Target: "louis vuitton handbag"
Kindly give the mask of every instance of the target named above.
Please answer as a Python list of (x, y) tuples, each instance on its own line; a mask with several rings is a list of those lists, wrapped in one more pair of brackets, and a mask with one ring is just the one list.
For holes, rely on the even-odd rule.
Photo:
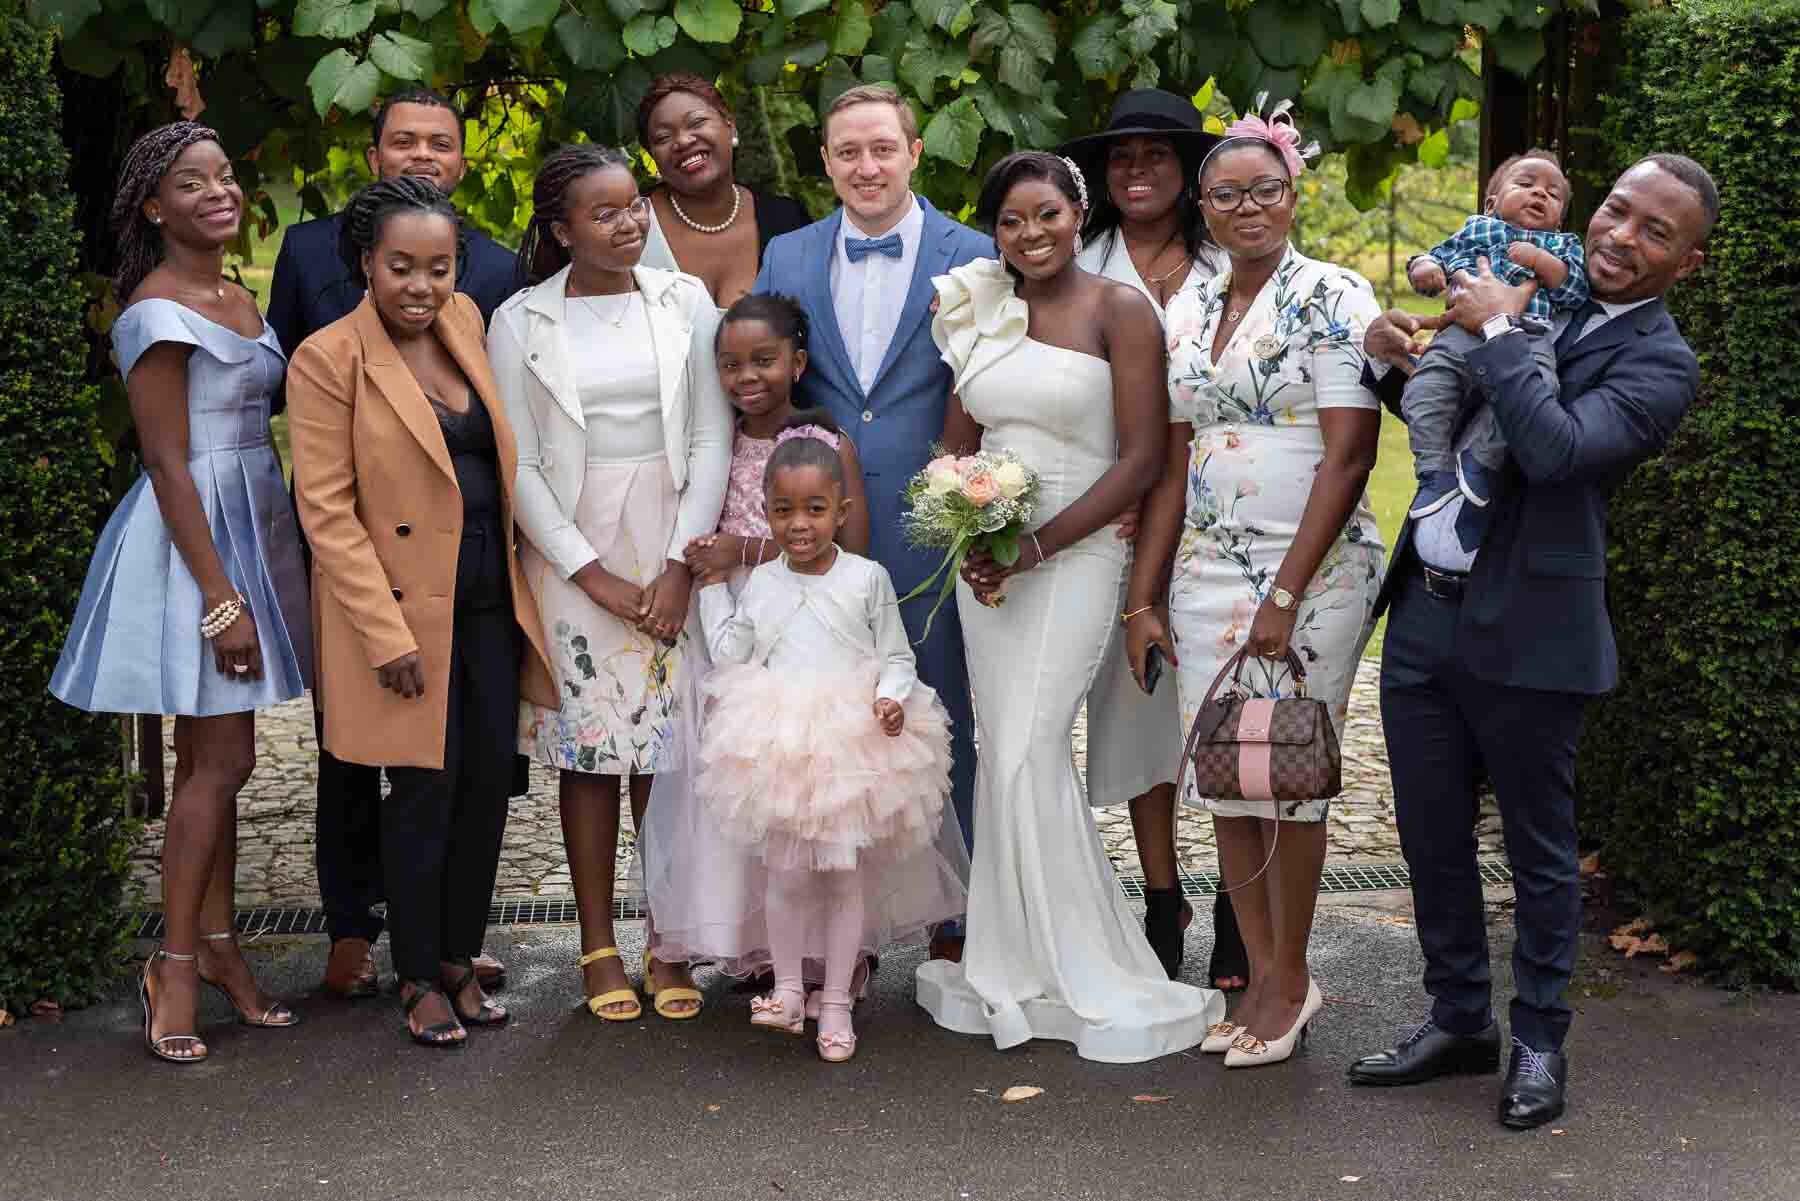
[[(1325, 702), (1305, 696), (1305, 666), (1290, 647), (1285, 660), (1298, 695), (1276, 699), (1246, 698), (1237, 691), (1249, 653), (1246, 647), (1221, 667), (1197, 712), (1186, 742), (1178, 773), (1184, 774), (1191, 768), (1196, 794), (1215, 799), (1279, 802), (1331, 798), (1342, 792), (1341, 755), (1338, 737)], [(1229, 672), (1233, 689), (1220, 697), (1218, 693)], [(1177, 797), (1181, 797), (1182, 780), (1177, 778)]]

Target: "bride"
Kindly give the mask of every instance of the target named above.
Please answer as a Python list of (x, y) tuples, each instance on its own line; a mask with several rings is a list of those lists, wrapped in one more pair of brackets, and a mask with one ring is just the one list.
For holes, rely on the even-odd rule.
[(1012, 567), (971, 554), (956, 590), (975, 701), (979, 747), (967, 936), (962, 962), (931, 960), (918, 968), (918, 1000), (941, 1027), (990, 1037), (1003, 1049), (1039, 1037), (1071, 1041), (1085, 1059), (1138, 1062), (1196, 1045), (1225, 1010), (1221, 993), (1170, 981), (1116, 885), (1078, 781), (1071, 752), (1071, 727), (1104, 657), (1129, 565), (1130, 548), (1107, 525), (1146, 493), (1163, 464), (1167, 408), (1160, 323), (1149, 302), (1135, 290), (1084, 272), (1073, 261), (1086, 203), (1086, 184), (1069, 160), (1027, 151), (998, 162), (986, 179), (976, 215), (993, 230), (1004, 261), (978, 260), (935, 280), (940, 300), (932, 331), (956, 377), (943, 438), (952, 454), (1006, 448), (1040, 475), (1035, 523)]

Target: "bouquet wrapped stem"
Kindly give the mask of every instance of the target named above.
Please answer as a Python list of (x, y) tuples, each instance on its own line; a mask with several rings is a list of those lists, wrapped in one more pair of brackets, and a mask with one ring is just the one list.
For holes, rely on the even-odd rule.
[[(1011, 566), (1020, 555), (1020, 540), (1028, 526), (1038, 496), (1038, 476), (1009, 452), (984, 450), (969, 456), (953, 456), (939, 446), (932, 461), (907, 484), (905, 530), (909, 542), (922, 548), (941, 549), (945, 554), (935, 571), (900, 600), (907, 601), (936, 589), (938, 593), (921, 638), (927, 637), (936, 614), (950, 595), (968, 554), (978, 547), (1002, 565)], [(1003, 594), (982, 601), (993, 606), (1004, 602)]]

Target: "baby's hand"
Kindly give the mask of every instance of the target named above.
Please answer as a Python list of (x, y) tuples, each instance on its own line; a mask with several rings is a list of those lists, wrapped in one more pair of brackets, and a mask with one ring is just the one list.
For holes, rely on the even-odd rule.
[(1427, 257), (1421, 257), (1414, 260), (1408, 269), (1408, 280), (1414, 290), (1422, 295), (1435, 296), (1443, 292), (1447, 285), (1447, 280), (1442, 265), (1435, 260)]
[(1509, 244), (1507, 257), (1513, 262), (1531, 271), (1545, 287), (1554, 288), (1562, 286), (1568, 278), (1568, 265), (1553, 254), (1528, 241), (1518, 241)]
[(898, 702), (889, 698), (879, 698), (874, 704), (874, 713), (884, 733), (890, 737), (896, 737), (902, 732), (904, 721), (904, 711)]

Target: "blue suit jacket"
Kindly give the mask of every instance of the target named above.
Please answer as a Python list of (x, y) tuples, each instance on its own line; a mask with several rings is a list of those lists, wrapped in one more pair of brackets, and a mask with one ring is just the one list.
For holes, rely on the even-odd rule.
[[(821, 221), (772, 240), (765, 253), (754, 291), (787, 294), (802, 303), (810, 322), (809, 368), (797, 387), (796, 403), (823, 408), (851, 435), (863, 464), (872, 532), (871, 556), (887, 568), (902, 596), (926, 577), (942, 556), (908, 547), (901, 534), (902, 490), (928, 460), (930, 448), (941, 436), (953, 376), (932, 340), (928, 311), (935, 293), (931, 278), (972, 260), (996, 255), (992, 239), (943, 215), (922, 197), (914, 198), (924, 211), (920, 250), (899, 323), (870, 393), (863, 393), (839, 329), (831, 293), (830, 268), (843, 218), (841, 210)], [(938, 620), (955, 615), (948, 604)]]
[[(1603, 694), (1617, 684), (1617, 650), (1605, 600), (1607, 507), (1610, 495), (1637, 464), (1661, 451), (1698, 390), (1698, 361), (1659, 299), (1623, 314), (1582, 338), (1559, 359), (1560, 395), (1552, 395), (1535, 370), (1525, 337), (1503, 336), (1470, 352), (1469, 363), (1506, 436), (1510, 453), (1486, 536), (1475, 561), (1457, 627), (1457, 652), (1464, 667), (1477, 678), (1509, 686), (1583, 694)], [(1412, 522), (1403, 524), (1376, 612), (1385, 608), (1398, 574), (1410, 570)], [(1381, 390), (1397, 388), (1400, 372), (1389, 372)]]
[[(342, 213), (293, 225), (287, 231), (275, 264), (266, 318), (278, 339), (284, 354), (290, 356), (307, 337), (351, 313), (360, 304), (365, 288), (353, 279), (339, 252)], [(456, 290), (475, 300), (485, 327), (500, 304), (525, 285), (519, 276), (514, 253), (478, 230), (467, 228), (467, 252), (459, 262)], [(278, 389), (272, 408), (276, 413), (285, 408), (285, 388)]]

